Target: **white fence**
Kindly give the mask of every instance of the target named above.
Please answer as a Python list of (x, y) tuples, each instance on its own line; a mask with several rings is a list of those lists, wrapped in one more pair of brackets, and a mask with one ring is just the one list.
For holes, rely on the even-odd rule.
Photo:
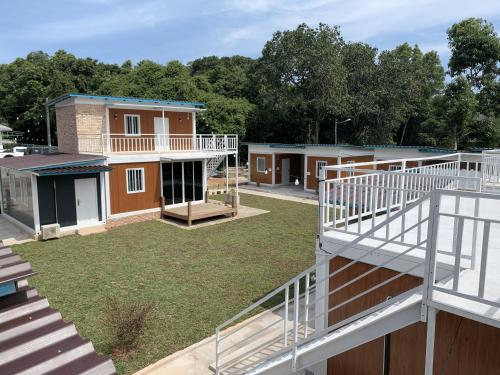
[(221, 152), (236, 151), (238, 146), (238, 136), (236, 135), (174, 134), (143, 134), (139, 136), (130, 136), (122, 134), (104, 134), (100, 135), (78, 135), (78, 146), (80, 152), (99, 153), (152, 153), (192, 151)]

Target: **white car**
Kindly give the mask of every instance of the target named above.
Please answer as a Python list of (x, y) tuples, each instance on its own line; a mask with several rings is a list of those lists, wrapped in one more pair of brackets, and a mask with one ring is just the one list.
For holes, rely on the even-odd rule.
[(27, 147), (23, 147), (19, 146), (13, 148), (12, 151), (6, 150), (0, 150), (0, 160), (1, 158), (14, 157), (19, 157), (24, 156), (26, 151), (27, 151)]

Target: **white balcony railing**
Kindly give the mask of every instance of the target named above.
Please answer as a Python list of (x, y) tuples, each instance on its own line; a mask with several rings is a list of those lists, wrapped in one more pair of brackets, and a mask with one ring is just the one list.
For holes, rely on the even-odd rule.
[(110, 153), (154, 153), (177, 152), (198, 151), (213, 152), (218, 153), (232, 151), (236, 151), (238, 146), (238, 135), (195, 134), (143, 134), (139, 136), (130, 136), (122, 134), (97, 134), (95, 135), (78, 135), (78, 146), (79, 152), (97, 153), (101, 154)]

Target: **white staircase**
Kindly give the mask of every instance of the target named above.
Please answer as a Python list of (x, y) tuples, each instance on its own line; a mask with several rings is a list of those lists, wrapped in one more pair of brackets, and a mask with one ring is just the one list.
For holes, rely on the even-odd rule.
[[(500, 266), (500, 255), (493, 257), (492, 244), (500, 242), (500, 232), (489, 231), (490, 226), (500, 225), (495, 213), (500, 209), (500, 196), (468, 191), (419, 189), (419, 196), (410, 201), (408, 196), (413, 190), (403, 189), (402, 204), (396, 208), (390, 205), (390, 215), (384, 212), (371, 218), (366, 230), (350, 219), (344, 227), (333, 226), (318, 236), (317, 247), (318, 259), (317, 263), (216, 328), (216, 359), (210, 367), (217, 375), (241, 374), (252, 375), (282, 375), (301, 372), (329, 358), (420, 321), (427, 322), (428, 308), (444, 310), (500, 327), (500, 304), (497, 299), (500, 283), (491, 272), (487, 273), (487, 261)], [(335, 230), (346, 237), (337, 236), (337, 243), (334, 248), (327, 236)], [(235, 325), (242, 320), (262, 310), (266, 311)], [(391, 273), (374, 274), (382, 269), (390, 269)], [(473, 282), (466, 278), (476, 274)], [(394, 291), (389, 296), (386, 287)], [(398, 284), (399, 278), (407, 278)], [(477, 308), (465, 308), (477, 304)], [(433, 178), (425, 176), (431, 183)]]
[(220, 165), (224, 160), (226, 156), (225, 154), (221, 154), (217, 153), (211, 158), (207, 161), (207, 176), (212, 176)]

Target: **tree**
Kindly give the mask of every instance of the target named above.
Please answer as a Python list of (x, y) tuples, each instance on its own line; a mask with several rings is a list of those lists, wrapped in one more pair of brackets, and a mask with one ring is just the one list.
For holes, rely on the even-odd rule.
[(448, 127), (451, 132), (452, 147), (457, 150), (459, 145), (468, 134), (470, 130), (470, 122), (475, 118), (477, 102), (475, 95), (468, 81), (464, 77), (459, 77), (447, 85), (445, 92), (445, 102), (444, 102)]
[(484, 84), (485, 79), (492, 75), (498, 75), (498, 64), (500, 60), (500, 41), (494, 29), (492, 24), (483, 19), (473, 18), (469, 18), (453, 25), (452, 27), (447, 30), (449, 46), (451, 50), (451, 56), (449, 62), (449, 71), (452, 78), (464, 73), (472, 87), (481, 88)]
[(343, 113), (347, 101), (345, 72), (342, 62), (342, 52), (343, 41), (337, 28), (321, 24), (315, 29), (309, 27), (305, 24), (301, 24), (294, 30), (275, 33), (271, 41), (267, 42), (262, 53), (262, 57), (259, 62), (260, 70), (265, 77), (268, 92), (273, 101), (268, 107), (286, 111), (296, 117), (301, 123), (306, 125), (306, 131), (303, 137), (308, 142), (319, 143), (321, 124), (334, 113)]

